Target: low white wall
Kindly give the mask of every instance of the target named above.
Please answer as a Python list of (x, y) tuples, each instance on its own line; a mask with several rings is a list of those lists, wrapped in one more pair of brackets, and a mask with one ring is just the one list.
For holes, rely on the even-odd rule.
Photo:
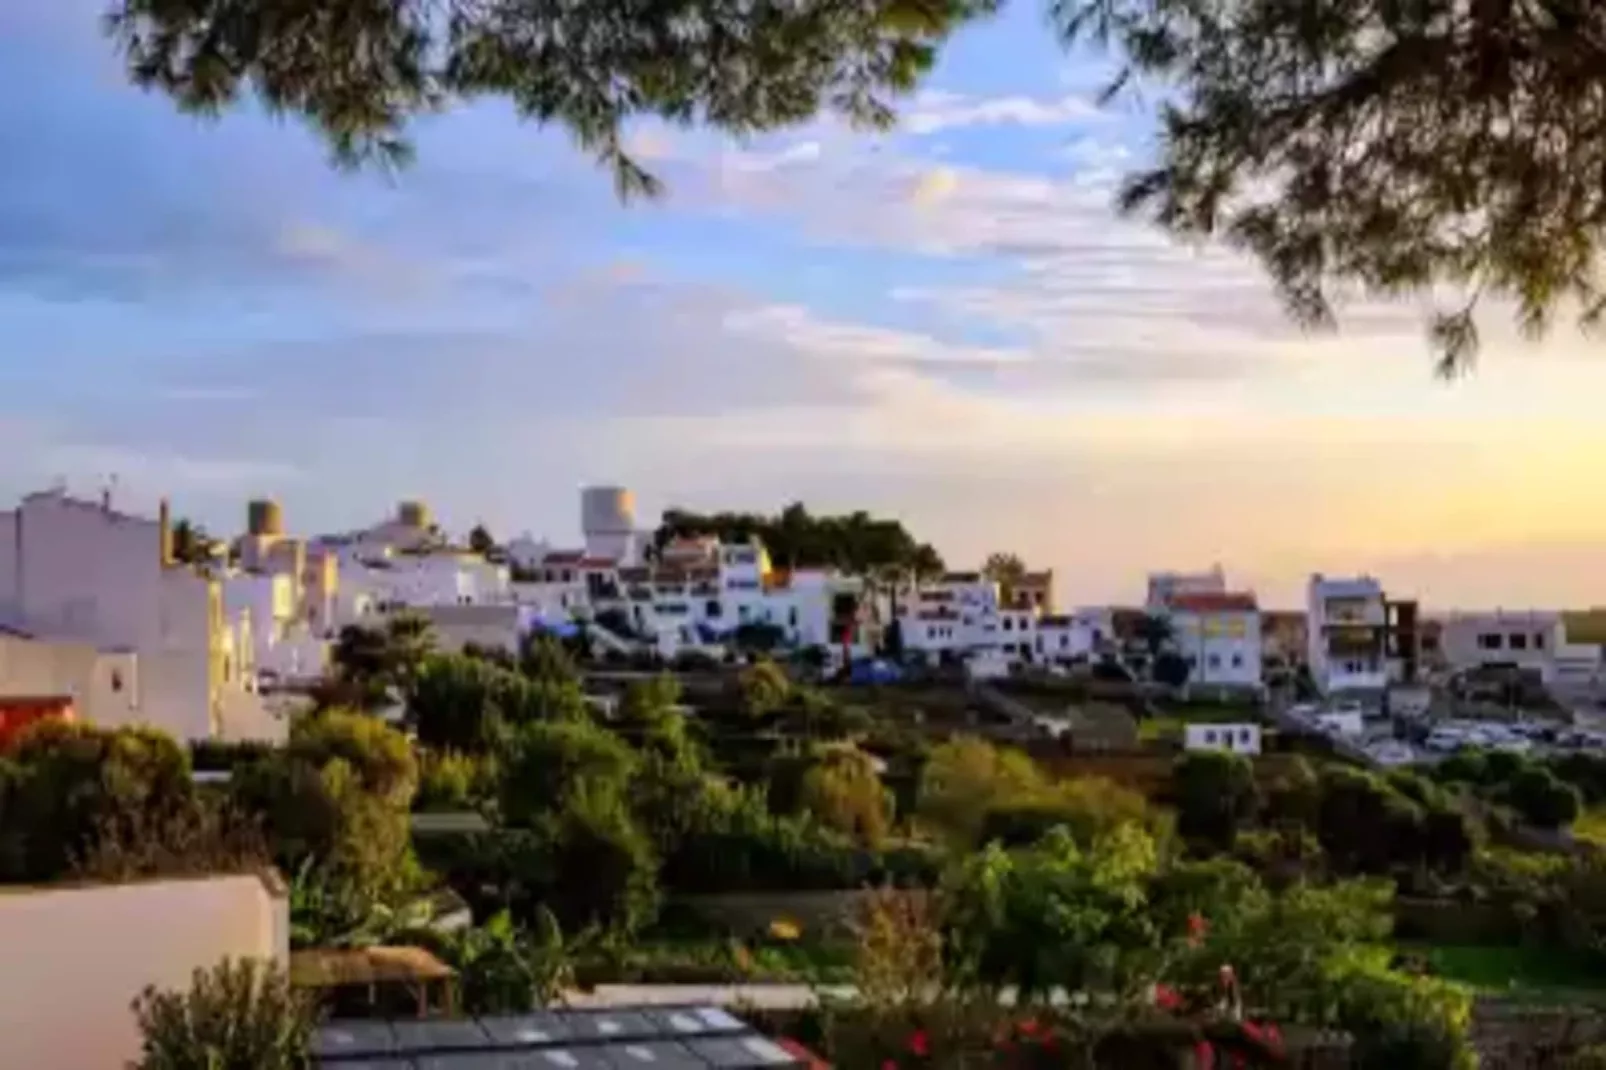
[(130, 1004), (146, 985), (187, 989), (193, 970), (212, 966), (225, 957), (265, 957), (287, 967), (289, 935), (288, 900), (273, 876), (242, 875), (97, 886), (0, 889), (0, 1056), (4, 1066), (81, 1070), (119, 1070), (139, 1054), (140, 1038)]

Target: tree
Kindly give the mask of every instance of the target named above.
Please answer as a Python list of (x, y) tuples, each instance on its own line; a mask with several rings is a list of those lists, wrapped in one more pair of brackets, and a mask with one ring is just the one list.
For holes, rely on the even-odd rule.
[(803, 774), (800, 792), (802, 808), (826, 826), (847, 834), (866, 847), (878, 848), (886, 837), (891, 820), (891, 798), (881, 782), (869, 755), (855, 749), (832, 751)]
[(1139, 827), (1126, 824), (1085, 849), (1064, 829), (1053, 830), (1036, 846), (1007, 853), (993, 844), (963, 860), (944, 888), (948, 934), (945, 948), (975, 984), (997, 991), (1011, 985), (1016, 988), (1016, 1005), (1025, 1006), (1051, 995), (1056, 986), (1073, 992), (1131, 994), (1130, 988), (1152, 968), (1159, 941), (1146, 904), (1147, 885), (1157, 870), (1158, 852), (1154, 841)]
[(943, 570), (941, 558), (929, 544), (918, 543), (898, 520), (876, 518), (863, 511), (837, 515), (813, 515), (800, 503), (792, 503), (775, 516), (747, 513), (700, 514), (682, 509), (666, 509), (654, 541), (659, 548), (676, 537), (712, 535), (724, 542), (741, 543), (755, 538), (762, 542), (777, 565), (792, 568), (837, 568), (860, 576), (896, 572), (922, 576), (939, 575)]
[(502, 813), (510, 825), (535, 827), (542, 817), (562, 810), (578, 795), (585, 792), (601, 807), (603, 795), (611, 794), (621, 800), (626, 797), (628, 784), (640, 758), (617, 735), (586, 722), (539, 722), (525, 726), (514, 738), (503, 776)]
[(791, 682), (783, 669), (773, 661), (763, 660), (750, 665), (741, 672), (738, 683), (744, 708), (752, 717), (763, 717), (780, 709), (785, 703), (791, 693)]
[(335, 676), (325, 704), (357, 706), (364, 709), (380, 709), (410, 692), (419, 668), (434, 648), (433, 627), (427, 618), (412, 612), (403, 612), (390, 617), (381, 628), (350, 624), (342, 629), (331, 652), (331, 666)]
[(1136, 638), (1143, 643), (1152, 658), (1156, 658), (1174, 639), (1174, 627), (1169, 617), (1162, 613), (1145, 613), (1136, 620), (1134, 631)]
[(1018, 750), (999, 748), (974, 737), (960, 737), (934, 747), (921, 774), (918, 807), (921, 817), (936, 828), (966, 843), (977, 840), (991, 811), (1041, 797), (1046, 787), (1045, 777), (1029, 756)]
[(421, 743), (441, 749), (483, 754), (496, 748), (508, 732), (535, 721), (584, 719), (586, 715), (583, 693), (577, 682), (539, 679), (463, 654), (434, 654), (425, 659), (413, 678), (407, 714)]
[(468, 536), (468, 546), (476, 554), (485, 555), (496, 549), (497, 545), (495, 540), (484, 524), (476, 524), (471, 530)]
[(1173, 689), (1180, 689), (1186, 685), (1192, 673), (1192, 667), (1186, 658), (1174, 651), (1166, 650), (1156, 656), (1150, 668), (1150, 676), (1155, 682)]
[(120, 0), (107, 23), (135, 85), (163, 92), (185, 111), (211, 116), (251, 96), (273, 112), (301, 117), (322, 134), (339, 164), (398, 164), (409, 159), (408, 121), (458, 100), (503, 96), (524, 119), (567, 127), (580, 147), (611, 169), (620, 195), (652, 193), (659, 185), (626, 151), (625, 130), (635, 120), (655, 118), (679, 125), (701, 123), (739, 136), (803, 122), (828, 109), (862, 125), (884, 126), (891, 120), (890, 97), (910, 91), (934, 61), (938, 45), (961, 24), (997, 9), (1000, 0), (848, 0), (809, 0), (781, 5), (728, 0), (696, 0), (675, 4), (537, 4), (361, 0), (354, 3), (286, 5), (268, 0), (203, 0), (178, 6), (159, 0)]
[(1123, 53), (1127, 64), (1111, 88), (1145, 80), (1165, 87), (1158, 165), (1129, 179), (1120, 202), (1183, 239), (1220, 237), (1260, 259), (1297, 322), (1317, 328), (1334, 323), (1334, 293), (1357, 289), (1382, 297), (1457, 295), (1455, 303), (1433, 320), (1431, 333), (1444, 373), (1462, 369), (1477, 350), (1474, 312), (1481, 296), (1511, 301), (1524, 333), (1542, 334), (1560, 308), (1575, 306), (1584, 326), (1594, 326), (1606, 311), (1599, 270), (1606, 212), (1597, 177), (1606, 163), (1606, 142), (1597, 133), (1606, 108), (1600, 90), (1606, 67), (1606, 7), (1568, 0), (1535, 3), (1356, 0), (1320, 9), (1276, 0), (1062, 0), (1066, 44), (1104, 43)]
[(1177, 809), (1177, 831), (1188, 839), (1206, 843), (1220, 850), (1229, 850), (1241, 824), (1253, 818), (1258, 809), (1260, 800), (1253, 767), (1244, 756), (1218, 751), (1199, 751), (1186, 754), (1173, 767), (1172, 791)]
[(1010, 552), (994, 552), (987, 557), (982, 569), (983, 575), (999, 585), (1006, 601), (1028, 571), (1022, 557)]
[(195, 565), (212, 560), (217, 544), (200, 526), (184, 518), (180, 518), (173, 523), (170, 534), (170, 546), (173, 559), (179, 563)]

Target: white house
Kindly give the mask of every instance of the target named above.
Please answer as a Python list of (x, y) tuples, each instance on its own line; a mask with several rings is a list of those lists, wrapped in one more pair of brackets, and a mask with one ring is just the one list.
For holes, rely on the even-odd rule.
[(285, 724), (269, 714), (255, 690), (255, 677), (241, 665), (242, 652), (249, 662), (249, 645), (225, 616), (220, 583), (204, 574), (173, 562), (166, 503), (157, 521), (112, 510), (109, 496), (98, 504), (69, 497), (63, 490), (28, 495), (13, 512), (0, 513), (0, 615), (11, 625), (43, 641), (65, 641), (138, 655), (134, 685), (139, 719), (184, 738), (284, 738)]
[(1440, 639), (1442, 655), (1451, 668), (1459, 670), (1501, 666), (1509, 666), (1536, 671), (1546, 684), (1554, 683), (1557, 675), (1558, 657), (1566, 643), (1560, 612), (1497, 610), (1485, 613), (1452, 613), (1443, 620)]
[(1184, 726), (1184, 746), (1187, 751), (1222, 750), (1245, 755), (1259, 755), (1262, 749), (1261, 725), (1248, 723), (1191, 723)]
[(1188, 660), (1191, 667), (1188, 683), (1232, 687), (1256, 687), (1262, 683), (1262, 646), (1259, 609), (1254, 596), (1248, 593), (1183, 591), (1170, 595), (1163, 610), (1171, 624), (1173, 642), (1179, 654)]
[(1114, 635), (1112, 615), (1108, 609), (1096, 608), (1083, 608), (1069, 614), (1041, 616), (1035, 623), (1037, 661), (1062, 664), (1091, 660)]
[(1349, 691), (1383, 691), (1389, 684), (1387, 601), (1381, 584), (1372, 577), (1332, 578), (1317, 574), (1312, 576), (1307, 589), (1307, 662), (1318, 690), (1325, 694)]

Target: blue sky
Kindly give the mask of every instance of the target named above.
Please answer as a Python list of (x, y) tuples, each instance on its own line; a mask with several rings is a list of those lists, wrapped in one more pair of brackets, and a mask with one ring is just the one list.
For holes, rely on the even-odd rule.
[(494, 103), (422, 123), (417, 164), (396, 177), (330, 171), (318, 141), (298, 126), (243, 113), (205, 124), (124, 86), (87, 0), (0, 10), (0, 438), (0, 493), (21, 493), (60, 477), (87, 493), (113, 472), (129, 505), (150, 508), (161, 494), (217, 530), (237, 529), (247, 496), (277, 495), (303, 530), (377, 520), (399, 497), (425, 497), (450, 525), (573, 536), (579, 484), (628, 482), (644, 506), (776, 508), (788, 501), (895, 512), (959, 564), (1004, 547), (1057, 569), (1068, 602), (1135, 597), (1144, 569), (1222, 563), (1274, 603), (1292, 602), (1305, 572), (1370, 569), (1437, 604), (1571, 604), (1606, 600), (1605, 508), (1577, 492), (1594, 478), (1606, 439), (1594, 407), (1604, 376), (1588, 344), (1567, 334), (1539, 347), (1516, 343), (1496, 318), (1478, 377), (1450, 388), (1433, 381), (1417, 308), (1356, 307), (1338, 336), (1305, 339), (1284, 322), (1255, 268), (1218, 249), (1185, 250), (1108, 209), (1114, 181), (1147, 154), (1148, 121), (1139, 105), (1093, 106), (1102, 64), (1062, 54), (1036, 6), (1024, 4), (959, 36), (895, 133), (871, 138), (826, 121), (739, 146), (705, 133), (638, 128), (631, 144), (670, 185), (662, 202), (620, 206), (603, 175), (559, 133), (521, 126)]

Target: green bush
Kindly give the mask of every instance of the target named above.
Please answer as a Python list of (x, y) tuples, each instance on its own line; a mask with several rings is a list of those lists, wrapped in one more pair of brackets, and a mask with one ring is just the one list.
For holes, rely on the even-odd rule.
[(1528, 824), (1547, 829), (1569, 827), (1581, 812), (1580, 792), (1575, 787), (1559, 779), (1544, 767), (1528, 766), (1518, 771), (1505, 785), (1498, 797), (1510, 805)]
[(1251, 821), (1259, 808), (1260, 799), (1252, 764), (1241, 755), (1218, 751), (1198, 751), (1185, 754), (1174, 765), (1170, 793), (1177, 810), (1177, 830), (1184, 838), (1225, 850), (1230, 849), (1239, 829)]
[(165, 734), (150, 728), (103, 729), (80, 723), (54, 721), (37, 724), (24, 733), (0, 773), (0, 880), (40, 884), (62, 878), (93, 849), (107, 825), (119, 821), (162, 822), (193, 807), (196, 794), (186, 751)]
[(420, 756), (420, 775), (418, 791), (413, 800), (413, 810), (423, 812), (457, 812), (477, 809), (494, 798), (498, 790), (498, 775), (493, 758), (453, 752), (426, 752)]
[(587, 721), (534, 722), (522, 728), (512, 741), (502, 775), (501, 806), (505, 820), (511, 825), (533, 827), (544, 818), (566, 809), (571, 799), (583, 790), (592, 795), (609, 794), (622, 801), (640, 758), (619, 736)]
[(133, 1009), (142, 1037), (141, 1054), (131, 1070), (301, 1070), (311, 1066), (310, 1047), (315, 1021), (311, 1005), (291, 989), (287, 978), (272, 965), (248, 960), (226, 960), (210, 970), (195, 970), (188, 991), (161, 991), (148, 986), (134, 1002)]

